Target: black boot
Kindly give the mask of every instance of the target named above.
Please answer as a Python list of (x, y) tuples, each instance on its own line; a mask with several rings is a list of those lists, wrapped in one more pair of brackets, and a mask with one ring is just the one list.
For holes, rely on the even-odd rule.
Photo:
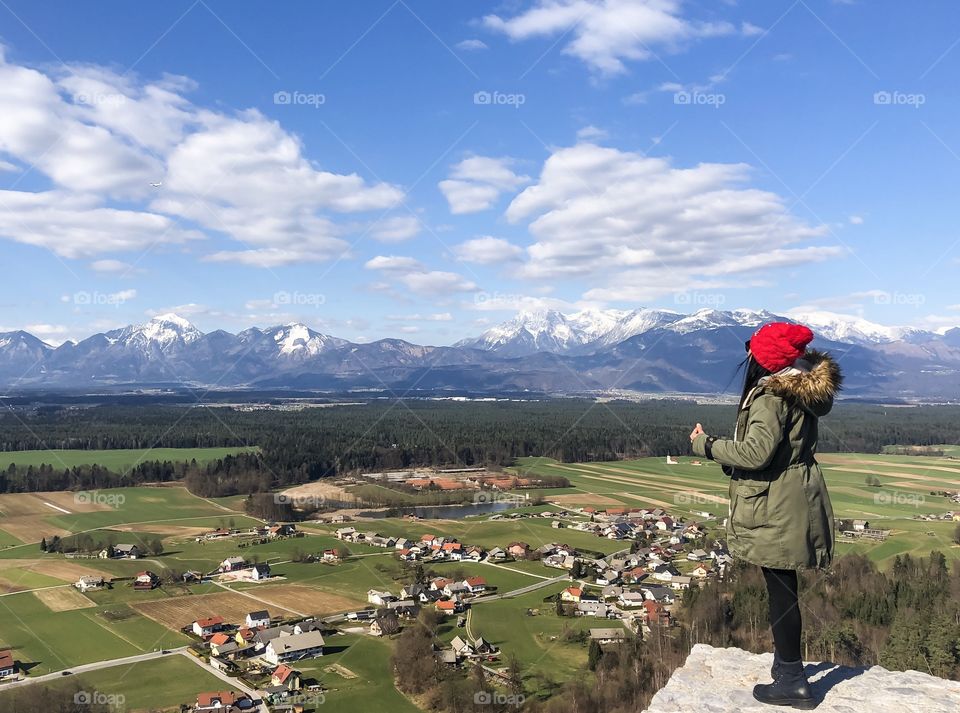
[(805, 675), (802, 661), (787, 662), (779, 661), (779, 670), (778, 675), (771, 684), (759, 684), (754, 687), (753, 692), (754, 698), (760, 702), (772, 705), (789, 706), (800, 709), (812, 709), (817, 706), (817, 702), (813, 697)]
[(772, 680), (776, 681), (780, 674), (781, 668), (782, 660), (779, 655), (779, 653), (775, 648), (773, 653), (774, 657), (773, 663), (771, 667), (770, 674)]

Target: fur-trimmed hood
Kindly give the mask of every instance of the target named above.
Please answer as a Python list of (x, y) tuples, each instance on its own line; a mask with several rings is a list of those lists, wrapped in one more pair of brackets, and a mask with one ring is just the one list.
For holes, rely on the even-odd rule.
[(803, 357), (795, 361), (793, 365), (764, 378), (761, 382), (765, 390), (780, 397), (798, 402), (817, 416), (822, 416), (830, 410), (834, 398), (842, 387), (842, 374), (839, 366), (828, 353), (808, 348)]

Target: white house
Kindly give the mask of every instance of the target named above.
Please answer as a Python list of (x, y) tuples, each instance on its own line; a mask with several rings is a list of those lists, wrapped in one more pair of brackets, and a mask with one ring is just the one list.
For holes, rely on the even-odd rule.
[(208, 636), (220, 630), (224, 624), (224, 618), (217, 616), (194, 621), (192, 629), (195, 634), (202, 637)]
[(223, 572), (235, 571), (246, 568), (247, 564), (243, 557), (235, 556), (224, 559), (220, 565), (220, 570)]
[(323, 655), (325, 642), (320, 631), (309, 631), (304, 633), (278, 637), (270, 641), (267, 645), (263, 655), (264, 660), (275, 665), (286, 662), (318, 657)]
[(246, 627), (251, 628), (269, 627), (271, 622), (270, 616), (267, 610), (260, 610), (246, 614), (245, 622)]
[(103, 576), (83, 575), (73, 584), (79, 591), (84, 592), (101, 588), (105, 584)]
[(388, 592), (370, 589), (367, 593), (368, 602), (380, 606), (386, 605), (387, 602), (392, 601), (396, 601), (397, 597)]

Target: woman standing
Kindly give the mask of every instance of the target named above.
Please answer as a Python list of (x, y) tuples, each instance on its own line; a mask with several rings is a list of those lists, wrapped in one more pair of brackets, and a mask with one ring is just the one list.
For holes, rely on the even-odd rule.
[(842, 379), (838, 365), (825, 353), (806, 348), (815, 335), (803, 325), (780, 322), (763, 325), (747, 342), (746, 372), (733, 439), (721, 439), (705, 434), (699, 422), (690, 435), (694, 453), (720, 463), (730, 480), (730, 512), (727, 521), (728, 548), (733, 556), (761, 566), (769, 594), (770, 620), (775, 647), (772, 684), (756, 685), (752, 694), (761, 702), (807, 709), (817, 706), (805, 677), (801, 653), (801, 616), (798, 597), (798, 569), (828, 567), (833, 556), (834, 524), (832, 508), (822, 473), (815, 459), (819, 418), (829, 413)]

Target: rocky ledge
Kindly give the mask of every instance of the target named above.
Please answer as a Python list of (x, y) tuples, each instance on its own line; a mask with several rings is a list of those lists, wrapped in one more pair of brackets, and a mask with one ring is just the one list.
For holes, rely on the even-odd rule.
[[(878, 666), (867, 668), (851, 668), (828, 663), (806, 663), (806, 672), (819, 703), (816, 710), (821, 713), (957, 713), (960, 709), (960, 682), (947, 680), (916, 671), (890, 671)], [(694, 646), (683, 667), (676, 670), (665, 687), (654, 696), (646, 713), (769, 713), (779, 710), (792, 710), (763, 705), (752, 698), (752, 688), (757, 683), (768, 683), (772, 654), (752, 654), (736, 648), (718, 648), (700, 644)]]

